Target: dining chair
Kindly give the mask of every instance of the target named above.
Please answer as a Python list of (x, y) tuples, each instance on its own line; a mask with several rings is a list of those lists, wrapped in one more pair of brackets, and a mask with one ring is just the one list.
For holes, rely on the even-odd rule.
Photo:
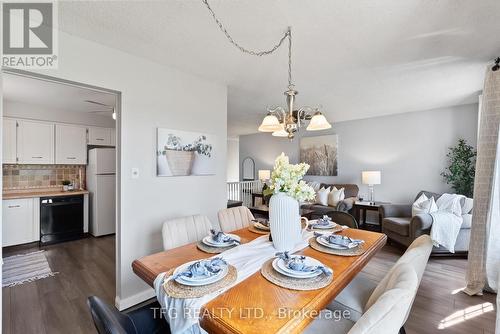
[(345, 225), (349, 227), (350, 228), (358, 229), (358, 224), (355, 218), (350, 214), (346, 212), (338, 211), (330, 211), (326, 213), (332, 220), (334, 222), (341, 225)]
[(229, 232), (243, 228), (249, 226), (254, 217), (248, 208), (244, 206), (235, 207), (226, 209), (223, 209), (218, 212), (218, 218), (221, 229), (224, 232)]
[(169, 324), (160, 315), (161, 305), (157, 302), (150, 303), (132, 311), (125, 313), (120, 312), (96, 296), (90, 296), (87, 301), (96, 329), (99, 334), (170, 334)]
[(201, 240), (204, 237), (210, 234), (210, 230), (212, 227), (210, 220), (205, 215), (194, 215), (179, 218), (171, 219), (164, 222), (162, 228), (163, 246), (164, 250), (167, 250), (178, 247)]
[(364, 311), (369, 308), (378, 297), (387, 285), (393, 271), (396, 266), (400, 264), (408, 264), (412, 266), (416, 272), (419, 285), (423, 275), (433, 246), (431, 238), (427, 235), (422, 235), (411, 244), (406, 251), (378, 284), (373, 281), (358, 274), (350, 283), (326, 308), (330, 310), (345, 310), (349, 311), (351, 318), (355, 321), (360, 318)]
[(357, 321), (353, 321), (349, 317), (339, 316), (336, 317), (330, 310), (323, 310), (317, 318), (307, 327), (303, 333), (309, 334), (318, 333), (345, 334), (391, 334), (404, 333), (403, 326), (406, 320), (406, 317), (411, 307), (418, 288), (418, 278), (414, 268), (410, 263), (402, 263), (397, 265), (391, 270), (387, 283), (380, 292), (380, 294), (374, 297), (373, 303), (370, 305)]

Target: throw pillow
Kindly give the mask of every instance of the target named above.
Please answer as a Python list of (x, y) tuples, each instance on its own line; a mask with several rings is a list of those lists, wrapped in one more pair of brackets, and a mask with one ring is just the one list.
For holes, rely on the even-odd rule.
[(320, 185), (322, 185), (318, 182), (314, 181), (311, 181), (307, 182), (308, 184), (309, 185), (312, 187), (315, 192), (316, 192), (320, 189)]
[(423, 193), (414, 203), (412, 206), (412, 217), (413, 217), (419, 214), (431, 213), (439, 210), (435, 202), (434, 197), (428, 198)]
[(325, 189), (323, 186), (316, 194), (316, 204), (318, 204), (326, 206), (328, 205), (328, 196), (330, 192), (330, 188), (329, 187)]
[(331, 191), (328, 197), (328, 205), (334, 207), (336, 207), (339, 202), (345, 199), (344, 188), (338, 189), (335, 186)]

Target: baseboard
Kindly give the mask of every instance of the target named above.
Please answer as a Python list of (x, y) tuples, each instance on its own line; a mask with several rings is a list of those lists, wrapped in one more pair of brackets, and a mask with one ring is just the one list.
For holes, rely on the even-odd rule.
[(154, 297), (155, 297), (155, 294), (154, 289), (149, 289), (144, 291), (143, 291), (131, 296), (124, 299), (120, 299), (119, 296), (116, 296), (115, 301), (115, 306), (116, 306), (118, 310), (122, 311), (145, 301)]

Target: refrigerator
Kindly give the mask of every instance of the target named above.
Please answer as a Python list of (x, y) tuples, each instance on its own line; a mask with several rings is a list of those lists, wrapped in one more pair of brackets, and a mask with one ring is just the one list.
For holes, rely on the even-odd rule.
[(114, 148), (95, 148), (88, 151), (89, 155), (88, 164), (86, 172), (87, 182), (87, 189), (89, 192), (89, 208), (90, 212), (89, 233), (96, 237), (115, 233), (116, 207), (116, 154)]

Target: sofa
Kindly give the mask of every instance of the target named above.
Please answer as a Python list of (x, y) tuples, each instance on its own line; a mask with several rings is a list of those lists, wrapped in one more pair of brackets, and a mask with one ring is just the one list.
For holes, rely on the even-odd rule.
[[(382, 218), (382, 232), (386, 234), (389, 240), (407, 247), (418, 237), (425, 234), (430, 234), (430, 230), (433, 222), (433, 217), (429, 214), (419, 214), (412, 218), (412, 203), (410, 204), (393, 204), (381, 205), (380, 210)], [(455, 247), (455, 255), (463, 256), (468, 254), (471, 225), (463, 225), (459, 233)], [(452, 255), (449, 251), (442, 247), (434, 247), (431, 255)], [(425, 194), (428, 198), (433, 197), (436, 201), (442, 194), (425, 191), (420, 191), (415, 198), (415, 200), (421, 196), (421, 194)]]
[(336, 207), (326, 206), (318, 204), (310, 204), (312, 203), (303, 204), (300, 208), (312, 210), (315, 212), (310, 216), (314, 219), (321, 217), (329, 212), (333, 210), (351, 213), (352, 215), (352, 209), (354, 204), (358, 197), (359, 187), (355, 184), (329, 184), (321, 183), (319, 188), (331, 188), (336, 187), (337, 189), (344, 188), (345, 199), (339, 202)]

